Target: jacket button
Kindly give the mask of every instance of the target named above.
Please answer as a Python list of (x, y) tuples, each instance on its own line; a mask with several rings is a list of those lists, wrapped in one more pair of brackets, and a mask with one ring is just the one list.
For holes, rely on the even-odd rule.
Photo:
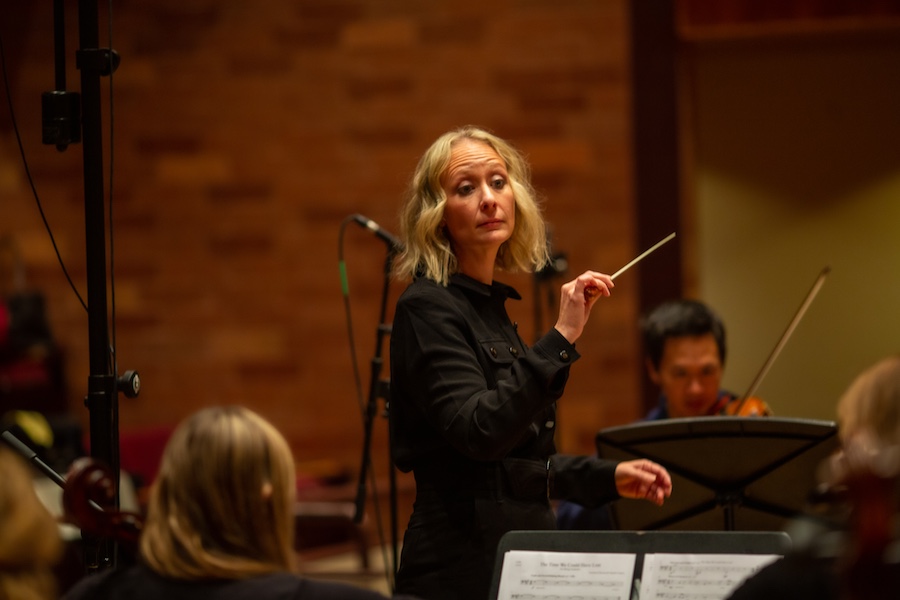
[(509, 350), (510, 354), (514, 357), (517, 357), (519, 353), (519, 352), (516, 348), (512, 347), (510, 347)]
[(491, 347), (489, 350), (490, 354), (495, 358), (498, 356), (498, 352), (495, 347)]
[(568, 353), (566, 350), (562, 350), (559, 354), (560, 359), (564, 361), (564, 362), (568, 362), (570, 358)]

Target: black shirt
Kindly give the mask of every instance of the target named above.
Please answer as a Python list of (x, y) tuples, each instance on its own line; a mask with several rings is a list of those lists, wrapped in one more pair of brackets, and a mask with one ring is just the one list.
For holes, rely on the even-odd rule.
[(614, 475), (616, 463), (591, 457), (558, 455), (555, 448), (556, 402), (563, 393), (572, 363), (580, 357), (577, 350), (554, 328), (529, 348), (520, 338), (505, 309), (506, 300), (521, 298), (511, 287), (495, 282), (490, 286), (459, 274), (452, 276), (446, 288), (426, 278), (417, 279), (402, 293), (395, 311), (390, 345), (391, 381), (390, 420), (393, 456), (399, 469), (416, 473), (417, 499), (405, 538), (397, 590), (430, 598), (486, 598), (497, 542), (502, 534), (510, 530), (555, 528), (549, 497), (573, 499), (590, 507), (617, 498)]
[(463, 275), (454, 275), (447, 289), (423, 277), (415, 281), (399, 299), (394, 319), (391, 342), (391, 413), (397, 466), (404, 471), (456, 456), (477, 461), (496, 460), (509, 454), (547, 457), (554, 452), (555, 402), (562, 394), (571, 362), (578, 358), (577, 352), (555, 329), (528, 351), (506, 313), (504, 303), (508, 297), (520, 299), (515, 290), (498, 282), (489, 287)]

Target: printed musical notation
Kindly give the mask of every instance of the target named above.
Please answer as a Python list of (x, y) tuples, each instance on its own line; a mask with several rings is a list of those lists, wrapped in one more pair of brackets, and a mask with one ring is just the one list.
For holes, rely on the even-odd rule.
[(504, 558), (501, 574), (498, 600), (629, 600), (635, 561), (635, 554), (601, 553), (509, 551)]
[(725, 598), (748, 577), (764, 566), (781, 557), (777, 555), (733, 554), (647, 554), (644, 558), (644, 562), (640, 594), (641, 600), (721, 600)]
[(642, 573), (638, 579), (634, 579), (636, 555), (628, 553), (602, 553), (510, 551), (504, 556), (497, 600), (723, 600), (748, 577), (764, 566), (778, 559), (779, 555), (731, 554), (683, 554), (653, 553), (644, 555)]

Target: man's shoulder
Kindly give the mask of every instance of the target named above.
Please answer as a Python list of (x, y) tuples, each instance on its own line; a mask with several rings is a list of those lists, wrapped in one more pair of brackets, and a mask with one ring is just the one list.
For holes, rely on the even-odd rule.
[(646, 421), (652, 421), (663, 420), (668, 418), (668, 413), (666, 407), (663, 405), (658, 405), (647, 413), (643, 420)]

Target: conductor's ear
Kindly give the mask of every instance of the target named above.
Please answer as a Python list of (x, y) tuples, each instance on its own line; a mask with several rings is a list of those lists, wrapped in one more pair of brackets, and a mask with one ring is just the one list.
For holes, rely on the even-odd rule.
[(271, 483), (267, 481), (263, 484), (262, 489), (262, 495), (263, 499), (267, 500), (271, 498), (273, 494), (273, 487)]

